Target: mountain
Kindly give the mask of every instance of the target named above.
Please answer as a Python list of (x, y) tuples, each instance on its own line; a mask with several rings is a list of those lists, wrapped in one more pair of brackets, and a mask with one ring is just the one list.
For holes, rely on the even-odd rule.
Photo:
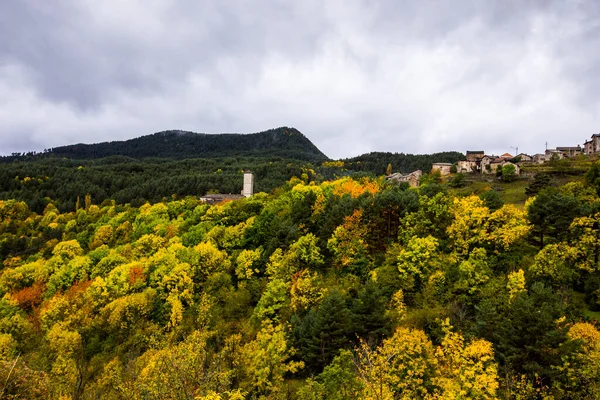
[(262, 132), (250, 134), (207, 134), (176, 130), (165, 131), (124, 141), (105, 142), (94, 144), (79, 144), (56, 147), (45, 153), (59, 157), (82, 160), (103, 158), (113, 156), (123, 156), (137, 159), (150, 158), (184, 159), (193, 158), (249, 157), (278, 157), (310, 161), (319, 161), (329, 159), (308, 138), (295, 128), (281, 127)]

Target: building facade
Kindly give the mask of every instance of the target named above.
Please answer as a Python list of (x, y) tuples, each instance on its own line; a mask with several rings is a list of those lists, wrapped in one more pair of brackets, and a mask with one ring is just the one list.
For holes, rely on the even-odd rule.
[(452, 167), (452, 163), (434, 163), (432, 166), (432, 172), (437, 171), (435, 170), (440, 171), (440, 172), (442, 176), (449, 175), (451, 174)]
[(421, 176), (423, 174), (421, 170), (417, 170), (407, 174), (396, 173), (386, 176), (386, 180), (392, 181), (400, 183), (402, 182), (406, 182), (412, 187), (418, 187), (420, 183)]
[(584, 154), (588, 155), (600, 153), (600, 134), (593, 134), (590, 139), (584, 143)]

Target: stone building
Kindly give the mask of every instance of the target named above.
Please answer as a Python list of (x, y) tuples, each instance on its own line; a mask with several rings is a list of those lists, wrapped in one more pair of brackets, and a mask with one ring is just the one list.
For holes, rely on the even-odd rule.
[(560, 159), (564, 158), (564, 154), (556, 149), (548, 149), (545, 151), (546, 161), (548, 161), (555, 155)]
[(432, 168), (432, 172), (437, 170), (440, 171), (441, 175), (443, 176), (451, 174), (452, 167), (452, 163), (433, 163)]
[(519, 159), (519, 162), (524, 163), (528, 163), (533, 162), (533, 157), (528, 155), (524, 153), (519, 153), (515, 158)]
[(467, 160), (462, 160), (457, 162), (457, 172), (462, 173), (468, 173), (477, 172), (479, 169), (479, 162), (480, 160), (473, 161)]
[(537, 164), (541, 164), (545, 162), (546, 160), (546, 155), (544, 154), (538, 153), (533, 156), (533, 162)]
[(201, 201), (208, 204), (214, 204), (221, 203), (227, 201), (237, 200), (245, 198), (246, 197), (242, 195), (232, 194), (207, 194), (199, 198)]
[(386, 176), (386, 180), (392, 181), (400, 183), (401, 182), (407, 182), (412, 187), (419, 187), (420, 179), (422, 175), (422, 170), (417, 170), (407, 174), (396, 173)]
[(466, 151), (466, 160), (472, 162), (478, 162), (483, 158), (485, 154), (484, 151)]
[(254, 177), (252, 172), (251, 172), (247, 170), (245, 171), (244, 172), (244, 179), (242, 195), (245, 197), (251, 197), (253, 194)]
[(584, 154), (588, 155), (600, 153), (600, 134), (593, 134), (590, 140), (586, 141), (584, 144)]
[(243, 189), (241, 194), (207, 194), (201, 197), (200, 196), (200, 200), (208, 204), (215, 204), (227, 201), (237, 200), (250, 197), (253, 195), (254, 176), (251, 171), (244, 171)]
[(577, 147), (558, 147), (557, 146), (556, 151), (562, 153), (563, 157), (574, 157), (578, 155), (583, 153), (583, 149), (579, 146), (575, 146)]

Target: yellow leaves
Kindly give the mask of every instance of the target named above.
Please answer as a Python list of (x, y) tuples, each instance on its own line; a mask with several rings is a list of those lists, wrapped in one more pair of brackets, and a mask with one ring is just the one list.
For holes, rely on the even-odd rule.
[(451, 209), (454, 219), (451, 225), (447, 228), (447, 232), (450, 238), (453, 239), (458, 252), (466, 255), (471, 245), (481, 240), (480, 236), (484, 229), (484, 225), (490, 214), (489, 210), (478, 196), (473, 195), (462, 198), (455, 198)]
[(525, 284), (525, 278), (523, 269), (519, 269), (518, 271), (515, 271), (508, 274), (508, 279), (507, 288), (509, 292), (509, 301), (511, 301), (517, 296), (522, 293), (526, 293)]
[(205, 235), (204, 240), (207, 242), (211, 242), (215, 244), (220, 248), (229, 250), (236, 248), (242, 247), (244, 238), (247, 230), (254, 224), (256, 217), (254, 216), (249, 218), (245, 221), (233, 226), (228, 226), (216, 225)]
[(158, 251), (161, 247), (165, 246), (166, 242), (164, 238), (151, 234), (146, 234), (141, 237), (135, 242), (133, 243), (134, 251), (135, 256), (140, 257), (146, 257), (150, 256)]
[(109, 244), (113, 236), (113, 230), (112, 226), (108, 225), (103, 225), (98, 228), (95, 233), (91, 242), (90, 247), (92, 250), (101, 246), (104, 244)]
[(208, 392), (207, 394), (194, 397), (195, 400), (243, 400), (247, 397), (245, 397), (245, 392), (239, 390), (228, 391), (219, 393), (212, 391)]
[(321, 287), (319, 277), (316, 272), (311, 273), (308, 269), (304, 269), (295, 274), (292, 279), (292, 284), (290, 290), (291, 304), (292, 311), (296, 312), (303, 310), (307, 310), (321, 300), (327, 292), (326, 288)]
[(535, 277), (542, 277), (551, 278), (556, 284), (569, 282), (576, 276), (577, 272), (573, 267), (576, 263), (579, 253), (577, 249), (564, 243), (546, 245), (535, 257), (534, 264), (530, 267), (529, 271)]
[(582, 398), (599, 398), (600, 394), (600, 332), (593, 324), (582, 322), (572, 324), (567, 334), (570, 340), (578, 342), (581, 346), (581, 350), (563, 358), (563, 364), (560, 369), (561, 373), (569, 378), (567, 381), (573, 391), (582, 394)]
[(44, 305), (40, 313), (40, 320), (42, 328), (47, 331), (51, 329), (55, 324), (60, 323), (67, 324), (63, 326), (74, 328), (80, 326), (84, 317), (80, 306), (84, 300), (83, 296), (76, 298), (65, 295), (55, 295)]
[(71, 331), (65, 323), (55, 323), (47, 334), (46, 337), (48, 341), (50, 349), (56, 353), (63, 356), (68, 357), (82, 350), (82, 339), (80, 334), (76, 331)]
[(236, 260), (236, 274), (239, 279), (249, 279), (255, 274), (260, 272), (257, 266), (257, 261), (259, 261), (262, 255), (262, 250), (259, 246), (259, 248), (252, 250), (243, 250), (238, 256)]
[(438, 375), (433, 378), (433, 382), (439, 389), (435, 398), (440, 399), (474, 398), (481, 399), (495, 399), (498, 386), (497, 366), (494, 361), (494, 355), (491, 342), (481, 339), (473, 340), (465, 346), (464, 339), (461, 334), (452, 332), (447, 319), (442, 326), (446, 334), (441, 345), (436, 350), (436, 356), (439, 366)]
[(398, 256), (398, 270), (403, 277), (418, 276), (423, 279), (429, 272), (432, 261), (434, 261), (437, 255), (438, 240), (431, 236), (423, 238), (415, 237), (411, 238), (405, 247), (400, 252)]
[(346, 216), (342, 225), (338, 226), (334, 231), (331, 238), (328, 240), (327, 247), (335, 256), (334, 261), (336, 265), (341, 268), (347, 267), (357, 262), (364, 261), (367, 255), (367, 245), (366, 241), (367, 229), (366, 225), (362, 222), (363, 210), (354, 210), (350, 216)]
[(461, 254), (466, 254), (474, 247), (485, 245), (490, 245), (498, 252), (507, 251), (511, 245), (525, 237), (531, 229), (527, 222), (526, 213), (511, 205), (505, 205), (492, 213), (478, 196), (473, 195), (455, 200), (452, 209), (454, 219), (447, 230), (448, 235), (454, 242), (457, 252)]
[(340, 160), (335, 160), (337, 161), (326, 161), (322, 163), (322, 166), (326, 168), (343, 168), (344, 166), (344, 162)]
[(296, 372), (304, 367), (304, 362), (288, 361), (296, 352), (293, 348), (288, 347), (282, 325), (277, 325), (273, 326), (269, 320), (263, 322), (261, 330), (259, 331), (255, 340), (245, 345), (242, 351), (242, 358), (244, 367), (249, 378), (249, 386), (262, 394), (274, 393), (279, 391), (285, 374)]
[(231, 266), (231, 262), (229, 260), (228, 254), (224, 251), (219, 250), (216, 246), (211, 243), (206, 242), (202, 242), (194, 247), (194, 249), (198, 257), (197, 264), (193, 266), (196, 271), (207, 276), (217, 272), (228, 272)]
[(512, 205), (505, 205), (492, 213), (486, 222), (485, 229), (486, 234), (484, 240), (489, 242), (501, 251), (506, 251), (514, 243), (526, 237), (532, 228), (527, 222), (525, 211), (520, 210)]
[(575, 324), (568, 330), (568, 337), (572, 340), (581, 340), (585, 349), (589, 350), (596, 350), (600, 351), (600, 331), (593, 325), (589, 323), (580, 322)]
[(498, 386), (497, 368), (491, 343), (485, 340), (477, 339), (466, 344), (461, 334), (452, 332), (449, 324), (446, 320), (443, 325), (445, 336), (440, 346), (434, 347), (423, 331), (406, 328), (398, 328), (392, 337), (385, 340), (381, 346), (373, 351), (363, 341), (358, 349), (358, 375), (364, 385), (362, 398), (377, 399), (412, 399), (416, 398), (435, 399), (495, 399)]
[(156, 295), (156, 291), (150, 288), (141, 293), (135, 293), (127, 296), (121, 297), (115, 300), (102, 309), (101, 313), (111, 328), (119, 330), (125, 330), (129, 328), (139, 320), (147, 316), (151, 311), (153, 307), (153, 302)]
[(79, 256), (83, 254), (83, 251), (77, 240), (71, 240), (69, 241), (61, 242), (56, 245), (52, 251), (53, 255), (61, 257), (66, 260), (67, 259), (72, 259), (76, 256)]
[(17, 342), (10, 333), (0, 333), (0, 360), (9, 360), (13, 357), (17, 355)]
[(220, 355), (211, 353), (207, 345), (208, 334), (202, 331), (194, 331), (181, 343), (159, 350), (151, 350), (142, 355), (136, 362), (139, 369), (139, 378), (137, 382), (141, 398), (179, 399), (184, 398), (202, 398), (206, 396), (214, 396), (218, 393), (224, 393), (229, 385), (232, 372), (224, 368)]
[(363, 341), (357, 350), (358, 363), (357, 361), (358, 376), (364, 386), (361, 398), (378, 399), (392, 399), (399, 398), (403, 399), (422, 398), (430, 391), (431, 378), (435, 372), (436, 364), (433, 345), (423, 331), (405, 328), (398, 328), (392, 337), (385, 340), (381, 346), (374, 351)]
[(337, 180), (323, 183), (322, 186), (327, 189), (332, 189), (334, 195), (342, 197), (347, 194), (354, 198), (358, 197), (365, 193), (368, 193), (372, 195), (380, 191), (380, 184), (376, 181), (365, 178), (358, 181), (348, 177)]
[(318, 245), (318, 240), (314, 234), (310, 233), (301, 237), (289, 247), (285, 253), (280, 249), (276, 249), (271, 256), (265, 272), (274, 278), (278, 278), (286, 281), (290, 281), (294, 273), (303, 268), (313, 268), (321, 266), (324, 261)]
[(389, 306), (389, 314), (391, 314), (392, 320), (397, 323), (404, 319), (406, 315), (406, 306), (404, 300), (404, 294), (402, 288), (392, 295)]
[(176, 293), (171, 293), (167, 298), (167, 302), (169, 303), (171, 310), (169, 321), (167, 327), (171, 329), (177, 326), (183, 319), (183, 314), (184, 308), (182, 303), (179, 297)]
[(575, 218), (571, 224), (569, 229), (574, 234), (577, 239), (574, 244), (579, 251), (580, 256), (576, 263), (578, 267), (589, 272), (596, 271), (600, 268), (599, 262), (600, 256), (600, 211), (591, 217), (585, 217)]

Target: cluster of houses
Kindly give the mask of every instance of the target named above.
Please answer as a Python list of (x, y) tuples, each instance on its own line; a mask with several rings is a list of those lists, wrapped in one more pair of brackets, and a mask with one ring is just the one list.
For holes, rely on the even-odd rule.
[[(456, 162), (456, 172), (461, 173), (473, 173), (494, 174), (507, 164), (514, 165), (516, 174), (520, 174), (521, 165), (533, 163), (540, 164), (550, 161), (553, 157), (560, 159), (570, 157), (575, 157), (581, 154), (589, 155), (596, 154), (600, 154), (600, 134), (593, 134), (590, 140), (585, 142), (583, 148), (581, 146), (571, 147), (557, 147), (554, 149), (548, 149), (543, 153), (536, 154), (532, 156), (524, 153), (517, 154), (516, 156), (506, 153), (500, 156), (490, 155), (486, 155), (484, 151), (466, 151), (466, 160)], [(385, 178), (389, 180), (399, 182), (407, 182), (414, 187), (418, 186), (423, 171), (418, 170), (408, 174), (394, 173)], [(448, 163), (434, 163), (432, 166), (432, 171), (439, 171), (442, 176), (448, 175), (452, 173), (454, 164)]]
[[(482, 151), (466, 151), (466, 160), (458, 162), (456, 166), (456, 172), (467, 173), (476, 172), (494, 174), (503, 167), (508, 164), (514, 165), (517, 175), (520, 173), (520, 167), (517, 161), (524, 162), (531, 162), (532, 157), (522, 153), (516, 156), (506, 153), (500, 156), (487, 155)], [(448, 174), (447, 168), (440, 169), (442, 175)], [(435, 163), (433, 169), (438, 169)]]

